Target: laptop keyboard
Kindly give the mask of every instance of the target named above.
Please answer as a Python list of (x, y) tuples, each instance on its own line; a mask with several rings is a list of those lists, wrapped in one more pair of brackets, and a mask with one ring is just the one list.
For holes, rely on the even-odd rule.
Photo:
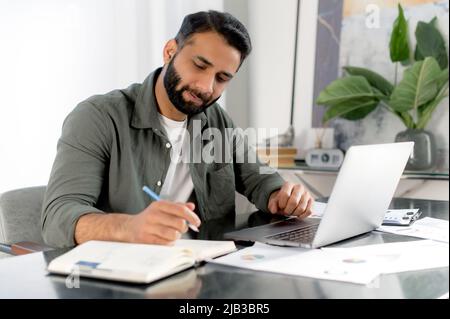
[(307, 243), (312, 241), (318, 228), (319, 224), (315, 224), (310, 226), (278, 234), (265, 237), (269, 239), (282, 240), (291, 241), (296, 242)]

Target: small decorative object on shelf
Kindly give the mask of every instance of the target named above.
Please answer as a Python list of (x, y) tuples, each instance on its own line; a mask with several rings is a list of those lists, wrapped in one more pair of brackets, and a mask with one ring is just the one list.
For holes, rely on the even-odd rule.
[(321, 133), (316, 135), (315, 148), (309, 150), (306, 154), (305, 160), (306, 164), (310, 167), (324, 169), (338, 169), (342, 165), (344, 158), (344, 153), (340, 149), (324, 148), (322, 147), (323, 143), (323, 139), (326, 127), (325, 127), (317, 131), (317, 132), (321, 131)]
[(285, 133), (269, 138), (265, 139), (265, 144), (267, 149), (268, 148), (272, 146), (270, 145), (275, 145), (278, 147), (292, 147), (293, 145), (294, 140), (295, 136), (295, 132), (294, 128), (291, 124)]
[(324, 149), (321, 148), (317, 149), (313, 149), (308, 152), (305, 159), (306, 163), (309, 167), (329, 169), (336, 169), (341, 166), (344, 159), (344, 155), (342, 151), (338, 149)]

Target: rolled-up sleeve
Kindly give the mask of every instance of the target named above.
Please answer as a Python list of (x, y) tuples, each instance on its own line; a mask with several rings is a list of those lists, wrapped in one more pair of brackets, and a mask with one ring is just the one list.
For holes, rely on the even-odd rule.
[(42, 234), (45, 242), (52, 247), (69, 247), (75, 245), (74, 234), (76, 223), (82, 215), (94, 212), (103, 213), (100, 209), (95, 208), (102, 188), (105, 173), (105, 169), (111, 147), (111, 139), (109, 134), (107, 118), (98, 107), (88, 102), (82, 102), (66, 118), (63, 125), (62, 133), (57, 145), (57, 154), (52, 168), (43, 203), (41, 220)]

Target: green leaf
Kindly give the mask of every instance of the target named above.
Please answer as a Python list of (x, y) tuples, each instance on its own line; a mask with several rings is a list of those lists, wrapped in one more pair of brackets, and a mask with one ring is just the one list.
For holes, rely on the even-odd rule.
[(368, 69), (357, 67), (348, 66), (343, 69), (351, 75), (358, 76), (364, 76), (371, 86), (379, 90), (383, 94), (387, 96), (391, 95), (394, 88), (392, 84), (382, 76), (375, 72)]
[[(421, 61), (425, 59), (425, 57), (420, 51), (417, 44), (416, 45), (414, 56), (414, 60), (417, 61)], [(430, 24), (434, 27), (437, 28), (436, 24), (437, 22), (437, 17), (435, 17), (428, 23)], [(417, 34), (417, 26), (416, 28), (416, 36)]]
[(433, 113), (436, 108), (445, 97), (448, 96), (449, 83), (447, 82), (439, 91), (435, 98), (423, 107), (420, 113), (419, 119), (417, 124), (417, 128), (420, 129), (425, 129), (426, 126), (429, 121), (430, 120)]
[(394, 110), (389, 104), (384, 101), (381, 101), (382, 105), (386, 107), (388, 110), (394, 114), (399, 117), (399, 118), (404, 124), (407, 128), (415, 128), (415, 124), (413, 119), (411, 115), (407, 112), (399, 112)]
[(437, 28), (437, 17), (436, 16), (429, 22), (429, 26), (430, 25), (434, 27)]
[(414, 55), (414, 60), (417, 61), (423, 61), (425, 58), (421, 52), (420, 51), (417, 45), (416, 46), (416, 47)]
[(433, 99), (437, 93), (438, 87), (436, 80), (441, 76), (441, 71), (438, 64), (435, 59), (431, 57), (427, 57), (424, 61), (415, 62), (412, 66), (405, 71), (403, 80), (397, 85), (392, 94), (391, 99), (389, 104), (395, 111), (402, 112), (417, 108), (421, 105), (426, 103)]
[(373, 111), (375, 110), (379, 103), (379, 101), (375, 101), (370, 105), (366, 105), (366, 106), (350, 112), (344, 114), (342, 117), (348, 120), (353, 120), (353, 121), (362, 119), (364, 118)]
[(407, 128), (409, 128), (414, 129), (415, 127), (414, 119), (412, 117), (408, 112), (397, 112), (398, 116), (400, 117)]
[[(442, 70), (440, 75), (436, 78), (437, 88), (438, 86), (438, 91), (441, 91), (444, 86), (447, 85), (448, 87), (449, 76), (448, 72), (448, 68), (444, 70)], [(424, 112), (428, 109), (430, 104), (433, 103), (433, 99), (431, 102), (424, 104), (418, 107), (418, 110), (419, 118), (422, 117)]]
[(347, 77), (341, 78), (334, 81), (325, 88), (319, 95), (317, 100), (317, 104), (324, 105), (335, 105), (351, 100), (362, 98), (375, 98), (376, 96), (371, 87), (368, 81), (364, 77), (360, 76), (349, 76)]
[(434, 57), (438, 62), (441, 68), (444, 69), (448, 67), (448, 61), (447, 52), (444, 39), (441, 34), (439, 30), (435, 27), (435, 23), (436, 19), (433, 19), (430, 23), (420, 22), (418, 24), (415, 33), (417, 40), (417, 45), (415, 55), (416, 60), (422, 60), (427, 57)]
[(399, 62), (409, 60), (410, 56), (410, 50), (408, 36), (408, 24), (405, 18), (404, 14), (403, 9), (400, 4), (398, 6), (399, 12), (398, 16), (394, 23), (390, 41), (390, 57), (392, 62)]
[(412, 58), (408, 58), (408, 59), (401, 61), (400, 60), (401, 65), (405, 67), (411, 65), (412, 60), (410, 59)]
[(443, 70), (442, 70), (440, 75), (436, 78), (437, 86), (438, 84), (438, 89), (441, 89), (449, 80), (449, 69), (447, 68)]
[[(438, 91), (442, 90), (446, 84), (448, 87), (448, 68), (444, 70), (442, 70), (440, 75), (436, 78), (436, 84), (438, 87)], [(421, 121), (420, 120), (424, 115), (433, 103), (435, 99), (434, 99), (429, 102), (421, 105), (417, 108), (417, 113), (419, 118), (419, 122)]]
[(324, 123), (332, 119), (337, 117), (341, 117), (350, 120), (358, 120), (363, 118), (366, 116), (376, 108), (379, 102), (378, 100), (372, 99), (355, 99), (353, 100), (345, 101), (341, 103), (328, 107), (324, 115), (323, 120)]

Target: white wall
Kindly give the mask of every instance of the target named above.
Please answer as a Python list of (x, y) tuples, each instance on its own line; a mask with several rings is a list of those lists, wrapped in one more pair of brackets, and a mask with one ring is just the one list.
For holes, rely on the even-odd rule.
[[(247, 25), (252, 38), (254, 50), (228, 91), (232, 105), (226, 105), (228, 100), (224, 98), (220, 101), (240, 126), (248, 127), (277, 128), (282, 132), (289, 126), (291, 98), (296, 10), (297, 0), (284, 0), (280, 2), (268, 0), (224, 0), (19, 0), (0, 0), (0, 102), (0, 193), (15, 188), (46, 184), (54, 158), (63, 120), (76, 104), (94, 94), (101, 94), (117, 88), (123, 88), (134, 82), (140, 82), (155, 68), (162, 64), (162, 50), (164, 43), (175, 35), (185, 15), (195, 11), (212, 9), (229, 11)], [(317, 0), (302, 1), (303, 32), (300, 36), (296, 104), (295, 122), (296, 128), (310, 127), (311, 104), (308, 100), (312, 93), (314, 47)]]
[[(312, 113), (314, 105), (314, 79), (316, 60), (315, 62), (316, 52), (317, 22), (319, 4), (319, 0), (310, 0), (306, 1), (301, 1), (299, 24), (298, 47), (296, 73), (297, 74), (295, 92), (294, 125), (296, 134), (294, 146), (298, 149), (297, 158), (304, 158), (307, 150), (314, 147), (315, 133), (311, 130), (312, 124)], [(329, 140), (330, 133), (323, 140), (323, 147), (331, 147)]]
[(79, 102), (94, 94), (104, 93), (114, 89), (127, 87), (131, 83), (140, 82), (155, 68), (162, 64), (162, 47), (165, 41), (175, 35), (185, 14), (206, 9), (223, 9), (222, 0), (198, 0), (194, 1), (172, 0), (29, 0), (0, 0), (0, 193), (15, 188), (46, 184), (56, 152), (56, 145), (64, 118)]
[[(234, 119), (242, 126), (247, 127), (264, 128), (268, 134), (271, 128), (278, 129), (280, 134), (285, 132), (290, 123), (290, 114), (292, 99), (292, 88), (294, 61), (295, 32), (297, 8), (297, 0), (283, 0), (282, 5), (278, 1), (266, 0), (248, 0), (248, 29), (252, 39), (253, 50), (243, 71), (244, 75), (238, 81), (243, 84), (231, 85), (228, 92), (229, 102), (240, 103), (238, 107), (229, 104), (227, 108), (232, 116), (244, 116), (246, 120)], [(311, 127), (312, 103), (314, 83), (315, 41), (316, 35), (318, 0), (302, 1), (301, 3), (297, 58), (294, 118), (294, 125), (296, 132), (295, 146), (300, 150), (299, 155), (309, 137), (307, 133)], [(248, 104), (248, 113), (240, 110)], [(244, 81), (249, 81), (245, 86)], [(239, 96), (239, 102), (235, 95)]]
[(280, 132), (288, 128), (290, 117), (292, 82), (292, 74), (294, 57), (295, 25), (297, 0), (283, 0), (283, 5), (271, 0), (249, 0), (249, 32), (252, 37), (253, 51), (249, 60), (250, 86), (250, 112), (249, 125), (253, 127), (270, 128), (279, 128)]
[(123, 43), (113, 35), (121, 29), (123, 33), (132, 26), (126, 11), (119, 14), (125, 19), (114, 19), (118, 13), (113, 5), (108, 5), (109, 0), (97, 1), (21, 1), (0, 1), (0, 37), (2, 41), (0, 53), (0, 93), (2, 97), (0, 104), (0, 192), (13, 188), (46, 183), (55, 154), (56, 145), (63, 119), (78, 102), (93, 94), (106, 92), (116, 87), (123, 87), (127, 82), (137, 80), (135, 37), (123, 37)]
[[(245, 129), (249, 127), (249, 120), (251, 116), (250, 111), (250, 102), (249, 89), (251, 84), (251, 80), (249, 72), (249, 62), (252, 58), (253, 52), (241, 66), (238, 73), (237, 73), (229, 84), (226, 90), (226, 110), (237, 126)], [(249, 5), (248, 1), (238, 0), (224, 0), (224, 11), (228, 12), (233, 15), (249, 28)]]

